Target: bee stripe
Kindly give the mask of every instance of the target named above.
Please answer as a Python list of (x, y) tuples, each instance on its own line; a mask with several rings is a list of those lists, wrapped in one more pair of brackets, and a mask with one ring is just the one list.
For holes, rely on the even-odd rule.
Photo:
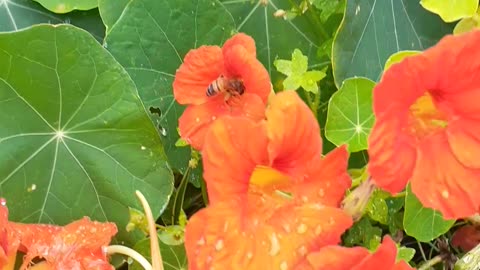
[(215, 90), (219, 88), (218, 87), (217, 81), (215, 81), (209, 85), (207, 89), (206, 95), (209, 97), (214, 95), (218, 92)]

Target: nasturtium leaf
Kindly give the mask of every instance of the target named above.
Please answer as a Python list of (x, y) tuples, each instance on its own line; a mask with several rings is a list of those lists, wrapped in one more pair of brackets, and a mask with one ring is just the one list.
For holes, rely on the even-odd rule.
[[(167, 245), (160, 241), (159, 242), (161, 255), (162, 255), (164, 270), (187, 270), (188, 266), (186, 253), (185, 250), (184, 245)], [(142, 240), (135, 244), (134, 249), (147, 259), (149, 262), (151, 259), (150, 242), (148, 238)], [(145, 270), (137, 262), (134, 262), (128, 266), (128, 270)]]
[(401, 246), (398, 250), (396, 260), (398, 261), (402, 260), (408, 263), (409, 262), (412, 260), (416, 252), (416, 250), (415, 249)]
[(88, 10), (96, 8), (98, 5), (98, 0), (33, 0), (39, 3), (47, 9), (55, 13), (63, 14), (75, 10)]
[(372, 251), (376, 249), (381, 242), (382, 236), (382, 229), (379, 227), (373, 226), (370, 219), (366, 217), (363, 217), (350, 228), (346, 233), (344, 237), (344, 241), (345, 245), (350, 247), (359, 245), (367, 248)]
[(308, 67), (308, 57), (302, 54), (301, 50), (295, 49), (292, 55), (292, 60), (286, 60), (278, 59), (273, 62), (278, 71), (282, 73), (288, 77), (283, 81), (283, 85), (285, 90), (296, 90), (301, 87), (305, 90), (317, 94), (318, 92), (318, 87), (317, 83), (321, 80), (326, 76), (325, 72), (316, 70), (307, 71)]
[(288, 10), (292, 7), (291, 0), (267, 0), (241, 1), (221, 0), (221, 5), (211, 5), (212, 9), (226, 9), (235, 21), (235, 27), (234, 31), (246, 33), (254, 38), (257, 46), (257, 55), (259, 59), (265, 66), (272, 76), (272, 82), (274, 86), (285, 78), (276, 72), (273, 63), (276, 58), (289, 59), (294, 49), (296, 48), (305, 53), (309, 60), (309, 69), (313, 68), (324, 61), (316, 57), (316, 52), (321, 44), (328, 39), (313, 31), (314, 27), (308, 20), (306, 16), (297, 16), (292, 19), (285, 19), (282, 17), (275, 17), (274, 13), (279, 10)]
[(342, 13), (344, 9), (346, 1), (347, 0), (308, 0), (311, 1), (314, 6), (320, 10), (320, 19), (322, 22), (326, 22), (331, 15), (338, 13)]
[(82, 28), (90, 32), (98, 41), (102, 41), (105, 33), (105, 28), (97, 10), (83, 11), (77, 11), (64, 15), (52, 13), (44, 8), (39, 4), (31, 0), (9, 0), (5, 1), (0, 1), (0, 32), (18, 31), (19, 30), (33, 25), (42, 23), (61, 24), (65, 23), (74, 25)]
[(406, 191), (405, 202), (404, 227), (406, 234), (413, 237), (419, 241), (424, 242), (428, 242), (445, 233), (452, 227), (456, 220), (445, 220), (439, 212), (429, 208), (425, 208), (411, 190), (410, 186), (408, 186)]
[(425, 9), (429, 11), (439, 15), (445, 22), (453, 22), (464, 18), (473, 16), (476, 12), (479, 4), (479, 0), (421, 0), (420, 3)]
[(392, 65), (400, 62), (407, 57), (415, 55), (421, 53), (418, 51), (401, 51), (393, 54), (388, 58), (385, 64), (384, 71), (385, 71), (391, 67)]
[(465, 18), (459, 21), (456, 25), (453, 31), (454, 34), (457, 35), (461, 34), (480, 28), (480, 16), (477, 11), (477, 13), (471, 17)]
[(356, 152), (368, 148), (367, 139), (374, 121), (374, 117), (372, 109), (372, 92), (375, 82), (365, 78), (352, 78), (344, 81), (341, 87), (337, 92), (333, 94), (329, 102), (328, 108), (327, 119), (325, 129), (325, 135), (328, 140), (338, 146), (346, 144), (349, 152)]
[(85, 31), (70, 25), (40, 25), (22, 31), (0, 34), (0, 146), (0, 197), (6, 197), (9, 203), (11, 219), (15, 221), (64, 224), (87, 215), (94, 220), (116, 222), (120, 231), (116, 240), (132, 242), (135, 235), (126, 233), (125, 227), (129, 218), (128, 206), (140, 208), (134, 191), (140, 190), (151, 204), (154, 215), (158, 217), (168, 202), (173, 189), (173, 177), (165, 159), (165, 155), (158, 135), (143, 107), (134, 85), (127, 73), (113, 57)]
[(114, 1), (110, 0), (98, 0), (98, 4), (101, 17), (105, 24), (107, 33), (108, 33), (116, 22), (117, 22), (127, 5), (131, 0), (118, 0)]
[[(191, 154), (190, 148), (174, 146), (179, 137), (177, 132), (178, 120), (185, 107), (177, 104), (173, 96), (172, 84), (176, 70), (181, 64), (186, 53), (191, 49), (204, 45), (221, 45), (234, 31), (233, 19), (227, 10), (217, 1), (203, 0), (194, 1), (188, 0), (137, 0), (129, 2), (116, 22), (112, 25), (107, 25), (109, 31), (106, 37), (104, 45), (125, 68), (135, 83), (141, 98), (145, 106), (150, 112), (150, 117), (157, 127), (169, 161), (172, 167), (182, 172), (186, 170)], [(116, 16), (117, 12), (107, 8), (115, 4), (118, 0), (105, 0), (100, 2), (101, 16)]]
[(437, 16), (427, 11), (415, 0), (400, 0), (388, 1), (366, 0), (347, 0), (346, 10), (343, 21), (334, 39), (332, 60), (335, 83), (339, 87), (345, 79), (355, 76), (366, 77), (377, 82), (381, 77), (386, 59), (394, 53), (403, 50), (423, 50), (435, 44), (441, 37), (452, 32), (452, 25), (447, 25)]

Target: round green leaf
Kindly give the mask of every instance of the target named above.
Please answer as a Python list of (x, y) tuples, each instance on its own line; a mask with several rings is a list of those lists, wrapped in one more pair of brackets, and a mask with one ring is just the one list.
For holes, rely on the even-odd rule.
[[(150, 116), (157, 127), (170, 163), (172, 167), (181, 171), (185, 171), (191, 156), (190, 148), (174, 146), (179, 137), (177, 131), (178, 121), (185, 107), (177, 104), (172, 94), (172, 84), (176, 70), (181, 65), (184, 56), (189, 50), (205, 44), (221, 44), (228, 38), (234, 29), (233, 21), (230, 15), (218, 1), (202, 0), (197, 1), (185, 0), (137, 0), (130, 2), (114, 25), (106, 25), (110, 30), (107, 34), (105, 46), (126, 69), (135, 83), (141, 98), (144, 104), (150, 112)], [(109, 16), (108, 7), (112, 7), (117, 0), (101, 1), (99, 6), (102, 16)]]
[(47, 9), (55, 13), (63, 14), (69, 12), (73, 10), (88, 10), (96, 8), (98, 5), (98, 0), (33, 0), (39, 3)]
[(475, 14), (474, 16), (462, 19), (456, 25), (453, 31), (454, 34), (457, 35), (464, 33), (480, 28), (480, 18), (479, 14)]
[(98, 0), (99, 4), (99, 10), (101, 14), (101, 17), (104, 22), (106, 27), (106, 31), (109, 32), (114, 24), (115, 24), (120, 17), (130, 0), (119, 0), (115, 1), (109, 0)]
[(105, 30), (105, 28), (97, 10), (83, 11), (79, 11), (73, 12), (67, 15), (56, 14), (44, 9), (41, 5), (30, 0), (9, 0), (7, 1), (0, 1), (0, 32), (18, 31), (19, 30), (36, 24), (45, 23), (58, 24), (69, 23), (87, 30), (99, 41), (103, 41)]
[(404, 221), (403, 221), (405, 232), (419, 241), (424, 242), (428, 242), (447, 232), (452, 227), (456, 220), (446, 220), (442, 217), (441, 213), (432, 209), (423, 207), (423, 206), (416, 196), (412, 193), (411, 188), (408, 186), (406, 191)]
[(392, 66), (392, 65), (400, 62), (407, 57), (415, 55), (421, 53), (418, 51), (401, 51), (393, 54), (388, 58), (385, 64), (384, 71), (385, 71)]
[(421, 7), (418, 1), (406, 0), (383, 1), (371, 0), (348, 0), (343, 21), (334, 39), (332, 60), (335, 82), (338, 88), (345, 79), (356, 76), (365, 77), (377, 82), (382, 74), (384, 64), (388, 57), (396, 52), (404, 50), (423, 50), (433, 45), (444, 35), (452, 32), (452, 25), (446, 25), (440, 18)]
[(429, 11), (439, 15), (444, 21), (449, 22), (453, 22), (464, 18), (473, 16), (476, 12), (479, 4), (479, 0), (421, 0), (420, 3), (423, 7)]
[(158, 217), (167, 204), (173, 189), (173, 176), (165, 160), (165, 156), (159, 137), (145, 111), (129, 76), (107, 51), (86, 32), (75, 27), (67, 25), (54, 26), (42, 24), (23, 31), (0, 34), (0, 135), (0, 196), (7, 198), (12, 220), (24, 222), (64, 224), (87, 215), (96, 220), (116, 222), (119, 228), (118, 241), (132, 241), (134, 236), (125, 232), (129, 217), (128, 206), (141, 208), (135, 196), (135, 191), (140, 190), (151, 204), (154, 215)]
[[(188, 266), (186, 253), (184, 245), (168, 245), (159, 240), (159, 244), (163, 262), (164, 270), (187, 270)], [(151, 260), (150, 242), (148, 238), (140, 241), (133, 248), (142, 255), (149, 261)], [(141, 265), (135, 262), (129, 265), (129, 270), (143, 270), (144, 268), (140, 266)]]
[(345, 80), (339, 91), (333, 94), (329, 102), (325, 132), (326, 138), (337, 146), (347, 144), (349, 152), (356, 152), (368, 148), (367, 139), (374, 121), (374, 116), (372, 110), (372, 91), (375, 83), (368, 79), (364, 78), (352, 78)]

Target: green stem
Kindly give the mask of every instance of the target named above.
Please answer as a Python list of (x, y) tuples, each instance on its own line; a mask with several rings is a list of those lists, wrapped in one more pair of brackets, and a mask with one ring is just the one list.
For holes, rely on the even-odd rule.
[(208, 207), (209, 202), (207, 189), (206, 184), (206, 183), (202, 178), (200, 182), (201, 184), (201, 192), (203, 201), (206, 207), (207, 205)]
[[(183, 209), (183, 205), (186, 189), (188, 183), (188, 179), (190, 171), (190, 166), (187, 166), (187, 168), (184, 173), (179, 186), (175, 195), (174, 203), (173, 206), (172, 225), (176, 224), (175, 223), (175, 220), (178, 220), (178, 218), (182, 209)], [(177, 203), (179, 203), (180, 207), (179, 206), (177, 210)]]
[(308, 91), (304, 90), (308, 105), (313, 113), (314, 113), (315, 117), (317, 117), (315, 104), (314, 103), (310, 94)]
[(313, 23), (317, 28), (324, 39), (324, 41), (328, 40), (330, 37), (324, 26), (320, 20), (319, 19), (320, 15), (317, 12), (312, 6), (308, 0), (307, 1), (308, 11), (311, 17), (312, 17)]
[(417, 269), (419, 270), (426, 270), (435, 265), (443, 261), (442, 256), (440, 255), (437, 256), (425, 262), (422, 266)]

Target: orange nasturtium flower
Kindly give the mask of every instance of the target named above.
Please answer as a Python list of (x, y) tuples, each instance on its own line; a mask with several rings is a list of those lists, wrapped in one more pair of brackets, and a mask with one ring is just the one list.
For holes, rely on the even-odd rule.
[(255, 122), (246, 118), (225, 116), (214, 122), (206, 136), (203, 152), (204, 175), (210, 200), (210, 205), (196, 213), (189, 221), (185, 234), (185, 244), (191, 270), (222, 269), (293, 269), (306, 259), (307, 254), (324, 246), (339, 244), (342, 233), (353, 224), (351, 217), (338, 207), (343, 196), (351, 181), (346, 171), (348, 155), (344, 147), (340, 148), (321, 159), (321, 139), (317, 122), (310, 110), (293, 91), (280, 93), (273, 97), (266, 113), (266, 120)]
[[(25, 253), (22, 265), (20, 269), (54, 269), (58, 270), (83, 269), (94, 269), (98, 270), (115, 269), (108, 261), (105, 248), (117, 232), (117, 226), (113, 223), (103, 223), (92, 221), (86, 217), (62, 227), (61, 226), (38, 224), (23, 224), (8, 221), (8, 210), (5, 204), (5, 200), (0, 198), (0, 270), (12, 270), (17, 250)], [(33, 260), (39, 258), (45, 261), (39, 266), (31, 267)]]
[(396, 262), (397, 249), (394, 242), (390, 237), (386, 236), (383, 241), (383, 242), (373, 254), (366, 249), (362, 247), (347, 248), (339, 246), (330, 246), (320, 249), (320, 251), (309, 254), (307, 257), (308, 262), (312, 265), (314, 270), (376, 270), (380, 269), (385, 270), (414, 270), (404, 260)]
[(414, 193), (425, 206), (441, 211), (445, 218), (459, 218), (469, 216), (479, 211), (480, 201), (478, 194), (480, 187), (480, 53), (478, 46), (480, 42), (480, 32), (477, 31), (458, 36), (446, 36), (435, 46), (420, 54), (407, 58), (389, 68), (373, 92), (374, 110), (376, 121), (369, 139), (369, 172), (377, 185), (392, 193), (402, 191), (409, 179)]
[[(210, 124), (217, 118), (223, 115), (244, 116), (256, 120), (264, 119), (264, 112), (266, 103), (271, 90), (270, 78), (268, 72), (256, 57), (256, 52), (254, 40), (245, 34), (239, 33), (226, 41), (222, 48), (215, 46), (202, 46), (187, 53), (183, 63), (176, 72), (173, 89), (175, 99), (179, 104), (188, 105), (179, 121), (179, 133), (194, 149), (201, 150), (206, 132)], [(227, 91), (224, 89), (232, 89), (226, 85), (233, 80), (237, 80), (237, 87), (243, 88), (240, 92)], [(207, 90), (211, 84), (217, 91), (215, 95), (207, 96)]]

